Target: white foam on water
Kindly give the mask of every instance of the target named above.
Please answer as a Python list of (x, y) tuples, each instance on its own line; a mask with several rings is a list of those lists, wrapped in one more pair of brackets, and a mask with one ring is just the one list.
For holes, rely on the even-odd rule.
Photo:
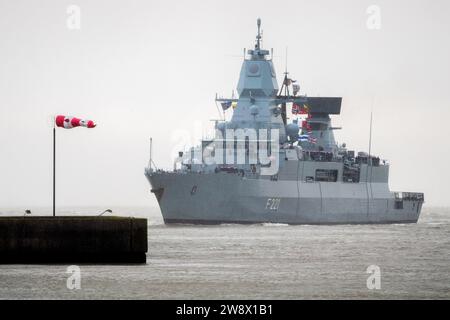
[(290, 226), (289, 224), (277, 223), (262, 223), (261, 225), (265, 227), (285, 227)]

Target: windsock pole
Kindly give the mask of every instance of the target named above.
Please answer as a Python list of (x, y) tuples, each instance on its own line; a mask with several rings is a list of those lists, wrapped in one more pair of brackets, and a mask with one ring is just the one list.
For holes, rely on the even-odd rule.
[(55, 188), (56, 182), (55, 184), (56, 178), (56, 170), (55, 166), (56, 154), (56, 136), (55, 119), (53, 122), (53, 216), (55, 216)]
[(56, 207), (55, 203), (56, 195), (55, 197), (56, 191), (56, 126), (68, 129), (79, 127), (93, 128), (96, 127), (96, 123), (91, 120), (82, 119), (74, 117), (61, 115), (56, 115), (53, 120), (53, 216), (56, 216), (55, 207)]

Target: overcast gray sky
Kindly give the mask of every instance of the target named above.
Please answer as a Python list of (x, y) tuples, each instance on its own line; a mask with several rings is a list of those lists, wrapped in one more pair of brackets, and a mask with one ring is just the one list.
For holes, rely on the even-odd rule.
[[(290, 74), (301, 83), (303, 94), (343, 97), (342, 114), (334, 117), (333, 124), (344, 128), (336, 133), (337, 140), (357, 150), (367, 150), (371, 104), (374, 99), (373, 153), (391, 161), (390, 184), (392, 191), (425, 191), (427, 205), (450, 205), (449, 133), (447, 123), (450, 112), (449, 86), (450, 82), (450, 1), (440, 1), (330, 1), (165, 1), (145, 0), (112, 1), (0, 0), (0, 207), (16, 206), (51, 206), (52, 173), (52, 115), (67, 114), (95, 120), (99, 126), (91, 130), (80, 128), (70, 130), (58, 129), (57, 136), (57, 205), (107, 205), (142, 206), (156, 203), (143, 173), (148, 160), (148, 139), (154, 137), (154, 159), (157, 165), (168, 168), (172, 166), (173, 135), (176, 130), (185, 130), (189, 139), (193, 140), (196, 121), (211, 127), (210, 120), (218, 116), (214, 100), (215, 92), (227, 95), (236, 87), (244, 48), (253, 46), (256, 29), (255, 20), (261, 16), (265, 48), (274, 48), (274, 63), (280, 81), (285, 67), (285, 48), (288, 47), (288, 66)], [(81, 8), (80, 30), (67, 28), (67, 7), (72, 4)], [(381, 12), (380, 29), (369, 29), (367, 8), (372, 5), (378, 6)]]

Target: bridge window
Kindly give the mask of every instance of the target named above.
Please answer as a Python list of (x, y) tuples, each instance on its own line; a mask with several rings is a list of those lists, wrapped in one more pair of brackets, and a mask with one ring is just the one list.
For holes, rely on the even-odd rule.
[(321, 169), (317, 169), (316, 172), (315, 180), (317, 181), (326, 182), (336, 182), (337, 180), (338, 174), (338, 170), (331, 170)]

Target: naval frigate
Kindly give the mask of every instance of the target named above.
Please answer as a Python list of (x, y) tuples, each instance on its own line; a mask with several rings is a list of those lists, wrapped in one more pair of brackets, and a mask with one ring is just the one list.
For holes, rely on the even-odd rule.
[[(232, 110), (233, 114), (229, 121), (216, 121), (214, 138), (206, 139), (186, 152), (180, 151), (171, 171), (157, 169), (150, 157), (149, 165), (144, 171), (158, 202), (165, 223), (211, 224), (232, 223), (334, 224), (417, 223), (424, 200), (424, 194), (415, 192), (391, 192), (388, 185), (389, 163), (371, 154), (369, 145), (369, 152), (356, 152), (345, 145), (336, 143), (333, 131), (339, 129), (332, 126), (330, 115), (340, 115), (342, 97), (310, 97), (299, 93), (300, 87), (294, 80), (290, 79), (286, 70), (281, 87), (278, 86), (271, 53), (261, 47), (261, 19), (257, 20), (258, 29), (254, 49), (246, 51), (237, 87), (238, 98), (215, 98), (224, 110)], [(292, 108), (288, 115), (288, 106)]]

